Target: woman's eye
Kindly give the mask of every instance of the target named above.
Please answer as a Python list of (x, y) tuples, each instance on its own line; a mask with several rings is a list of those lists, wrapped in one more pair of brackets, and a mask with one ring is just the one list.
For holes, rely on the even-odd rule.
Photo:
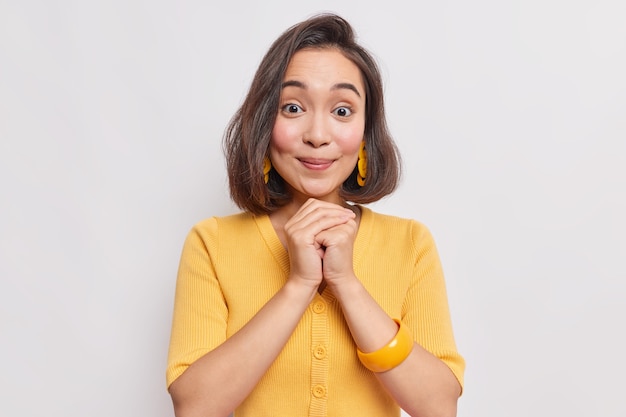
[(299, 113), (303, 111), (301, 107), (295, 104), (288, 104), (283, 107), (283, 111), (284, 111), (288, 113)]
[(350, 109), (347, 107), (340, 107), (336, 109), (335, 109), (333, 113), (338, 116), (341, 117), (347, 117), (351, 115), (352, 113), (351, 109)]

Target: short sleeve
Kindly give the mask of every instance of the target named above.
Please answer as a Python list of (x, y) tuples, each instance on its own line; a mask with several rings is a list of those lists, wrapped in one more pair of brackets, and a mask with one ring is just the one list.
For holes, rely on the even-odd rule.
[(402, 320), (411, 330), (417, 343), (442, 360), (451, 370), (463, 389), (463, 381), (465, 366), (464, 358), (458, 353), (454, 338), (443, 271), (436, 246), (433, 238), (429, 230), (419, 222), (412, 222), (412, 237), (415, 250), (415, 262), (413, 266), (413, 276), (404, 303)]
[(228, 315), (228, 310), (217, 279), (213, 262), (216, 256), (218, 235), (217, 222), (215, 218), (210, 218), (196, 225), (189, 233), (184, 244), (180, 261), (176, 284), (173, 319), (166, 374), (167, 388), (177, 378), (195, 361), (225, 341)]

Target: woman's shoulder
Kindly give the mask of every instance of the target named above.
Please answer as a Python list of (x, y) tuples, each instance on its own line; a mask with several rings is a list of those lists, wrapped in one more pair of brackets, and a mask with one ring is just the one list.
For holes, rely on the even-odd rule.
[(210, 227), (216, 224), (224, 225), (233, 224), (243, 224), (254, 221), (255, 216), (248, 212), (241, 212), (237, 213), (223, 215), (216, 215), (205, 218), (197, 222), (193, 227)]
[(390, 234), (397, 237), (404, 235), (408, 237), (415, 242), (433, 241), (430, 229), (422, 221), (411, 218), (408, 218), (395, 215), (377, 212), (369, 208), (361, 206), (362, 220), (365, 223), (369, 223), (373, 233), (380, 234)]
[(248, 212), (241, 212), (232, 214), (219, 216), (212, 216), (199, 221), (192, 226), (191, 233), (196, 233), (201, 235), (205, 235), (209, 234), (214, 235), (218, 233), (218, 231), (227, 233), (241, 231), (248, 227), (255, 226), (255, 215)]
[(384, 227), (389, 226), (410, 228), (428, 230), (428, 228), (425, 224), (418, 220), (414, 219), (375, 211), (368, 207), (360, 206), (362, 218), (373, 223), (376, 227)]

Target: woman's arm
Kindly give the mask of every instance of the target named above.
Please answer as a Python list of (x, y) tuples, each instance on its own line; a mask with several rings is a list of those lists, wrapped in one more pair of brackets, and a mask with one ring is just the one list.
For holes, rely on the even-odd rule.
[[(323, 261), (324, 278), (341, 305), (345, 318), (357, 347), (363, 352), (373, 352), (387, 345), (397, 333), (398, 326), (372, 297), (354, 274), (353, 265), (353, 246), (357, 228), (356, 222), (352, 221), (324, 231), (316, 236), (325, 250)], [(376, 373), (377, 378), (401, 407), (413, 417), (456, 417), (457, 400), (462, 390), (459, 382), (447, 364), (415, 342), (412, 352), (400, 365), (388, 371)], [(417, 246), (418, 258), (414, 266), (414, 280), (406, 295), (407, 314), (417, 325), (436, 339), (440, 336), (447, 336), (450, 330), (446, 324), (449, 320), (445, 290), (438, 257), (429, 233), (422, 233), (413, 237)], [(428, 299), (428, 306), (418, 306)], [(393, 277), (380, 277), (380, 279), (393, 279)]]
[(176, 417), (193, 417), (228, 416), (249, 394), (276, 358), (289, 338), (316, 292), (316, 286), (293, 279), (288, 281), (245, 326), (219, 346), (196, 361), (170, 385), (169, 389), (173, 402)]
[[(456, 416), (457, 401), (460, 394), (460, 384), (446, 364), (415, 342), (411, 354), (399, 365), (389, 371), (375, 374), (401, 408), (414, 417), (451, 417)], [(341, 304), (344, 315), (356, 344), (362, 352), (371, 352), (380, 349), (393, 339), (398, 330), (398, 326), (375, 301), (357, 279), (353, 278), (340, 281), (329, 281), (329, 286)]]

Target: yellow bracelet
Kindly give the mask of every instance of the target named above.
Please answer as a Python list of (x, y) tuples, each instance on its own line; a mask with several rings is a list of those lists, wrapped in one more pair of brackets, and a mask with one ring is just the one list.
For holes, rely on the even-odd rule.
[(374, 372), (384, 372), (393, 369), (405, 360), (412, 351), (414, 342), (409, 330), (404, 326), (400, 320), (394, 319), (399, 327), (398, 331), (393, 339), (385, 346), (373, 352), (365, 353), (361, 351), (357, 348), (357, 354), (361, 362), (365, 367)]

